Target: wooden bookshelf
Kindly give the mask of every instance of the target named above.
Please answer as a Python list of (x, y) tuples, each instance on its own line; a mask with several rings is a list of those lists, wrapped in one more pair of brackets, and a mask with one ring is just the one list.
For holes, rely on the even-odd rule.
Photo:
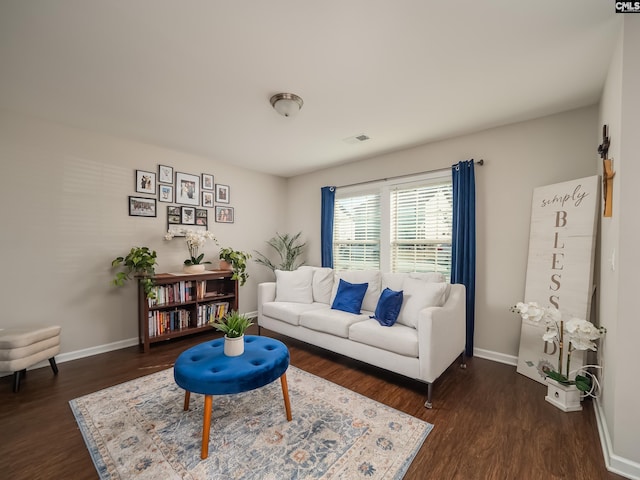
[(238, 309), (238, 282), (232, 279), (232, 272), (228, 270), (211, 270), (198, 274), (166, 273), (157, 274), (154, 279), (156, 299), (149, 299), (140, 283), (139, 288), (139, 342), (145, 353), (149, 352), (151, 344), (209, 330), (213, 328), (207, 324), (213, 318), (220, 318), (228, 311)]

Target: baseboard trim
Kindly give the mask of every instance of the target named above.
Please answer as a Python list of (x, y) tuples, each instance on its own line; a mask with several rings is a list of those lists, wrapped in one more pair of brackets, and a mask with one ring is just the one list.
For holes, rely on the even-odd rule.
[(594, 400), (594, 410), (606, 468), (609, 471), (633, 480), (640, 480), (640, 464), (619, 456), (613, 453), (612, 445), (603, 408), (598, 398)]
[(485, 359), (491, 360), (497, 362), (514, 366), (517, 366), (517, 357), (515, 356), (504, 354), (497, 352), (476, 348), (474, 348), (474, 356)]

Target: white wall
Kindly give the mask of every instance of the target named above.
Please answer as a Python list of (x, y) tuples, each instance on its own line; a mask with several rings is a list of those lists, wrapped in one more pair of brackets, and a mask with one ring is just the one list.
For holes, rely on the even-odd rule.
[(309, 243), (309, 264), (320, 264), (320, 187), (327, 185), (342, 185), (448, 167), (460, 160), (472, 158), (485, 160), (485, 166), (476, 166), (477, 222), (477, 271), (475, 347), (479, 354), (515, 363), (519, 345), (520, 321), (508, 308), (523, 298), (528, 248), (528, 241), (532, 192), (535, 187), (594, 175), (597, 143), (593, 135), (597, 119), (597, 107), (589, 107), (531, 121), (514, 124), (406, 150), (288, 179), (288, 231), (302, 230)]
[[(604, 413), (605, 457), (612, 470), (640, 479), (640, 410), (637, 405), (640, 389), (635, 379), (638, 367), (633, 359), (640, 333), (637, 304), (637, 281), (640, 264), (640, 220), (637, 195), (640, 166), (638, 161), (640, 118), (640, 57), (637, 50), (640, 43), (640, 17), (625, 14), (623, 30), (611, 63), (600, 107), (599, 125), (608, 124), (611, 141), (609, 154), (616, 172), (613, 183), (613, 217), (601, 219), (600, 241), (601, 247), (599, 285), (599, 322), (608, 329), (600, 353), (600, 361), (604, 368), (602, 376), (604, 387), (600, 404)], [(599, 160), (598, 169), (603, 171)], [(597, 136), (602, 135), (599, 127)]]
[[(135, 195), (134, 184), (135, 169), (157, 171), (158, 164), (173, 166), (174, 170), (194, 174), (211, 173), (216, 181), (230, 186), (231, 206), (235, 207), (235, 224), (221, 224), (213, 222), (213, 209), (209, 209), (210, 230), (218, 237), (220, 244), (247, 251), (264, 250), (264, 242), (284, 227), (285, 180), (232, 166), (219, 161), (50, 123), (0, 110), (0, 219), (0, 264), (3, 268), (1, 298), (4, 313), (0, 316), (0, 327), (39, 324), (58, 324), (62, 326), (62, 354), (125, 341), (137, 337), (137, 290), (133, 284), (119, 290), (110, 285), (113, 273), (110, 267), (112, 258), (126, 253), (134, 245), (146, 245), (158, 251), (158, 272), (179, 271), (188, 253), (183, 239), (162, 240), (166, 229), (166, 203), (158, 203), (158, 218), (128, 217), (128, 195)], [(250, 262), (249, 266), (250, 280), (240, 291), (240, 311), (245, 312), (256, 311), (257, 283), (271, 277), (270, 270)], [(217, 265), (217, 247), (210, 243), (203, 251)]]

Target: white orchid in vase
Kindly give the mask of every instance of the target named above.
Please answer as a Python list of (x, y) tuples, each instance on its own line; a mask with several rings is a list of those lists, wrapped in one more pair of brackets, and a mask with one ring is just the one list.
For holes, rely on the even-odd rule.
[[(560, 311), (554, 307), (541, 307), (535, 302), (518, 302), (511, 310), (519, 314), (524, 321), (536, 324), (543, 323), (546, 329), (542, 337), (544, 341), (556, 345), (559, 351), (558, 370), (543, 369), (545, 374), (550, 378), (565, 385), (575, 385), (581, 392), (589, 392), (592, 388), (591, 378), (583, 375), (576, 375), (572, 381), (569, 376), (573, 373), (570, 369), (571, 353), (576, 350), (597, 350), (595, 341), (603, 336), (606, 331), (603, 327), (596, 327), (589, 321), (573, 317), (565, 322)], [(563, 370), (563, 356), (565, 344), (565, 340), (568, 340), (567, 351), (566, 368)]]
[[(184, 261), (184, 265), (188, 266), (206, 264), (212, 263), (208, 261), (203, 261), (204, 257), (204, 253), (199, 254), (199, 250), (208, 240), (212, 240), (217, 245), (217, 240), (212, 232), (206, 231), (185, 230), (184, 232), (185, 239), (189, 253), (189, 258)], [(164, 236), (165, 240), (170, 240), (176, 236), (174, 232), (170, 231)]]

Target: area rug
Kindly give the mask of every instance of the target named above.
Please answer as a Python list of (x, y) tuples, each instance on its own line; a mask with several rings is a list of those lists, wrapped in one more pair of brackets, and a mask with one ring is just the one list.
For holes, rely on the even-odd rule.
[(174, 383), (172, 368), (72, 400), (70, 404), (97, 470), (101, 479), (253, 479), (257, 480), (310, 479), (401, 479), (434, 426), (294, 367), (290, 366), (287, 373), (293, 420), (287, 423), (280, 382), (276, 381), (262, 388), (240, 394), (214, 397), (208, 459), (200, 459), (204, 397), (193, 393), (189, 411), (183, 411), (184, 391)]

